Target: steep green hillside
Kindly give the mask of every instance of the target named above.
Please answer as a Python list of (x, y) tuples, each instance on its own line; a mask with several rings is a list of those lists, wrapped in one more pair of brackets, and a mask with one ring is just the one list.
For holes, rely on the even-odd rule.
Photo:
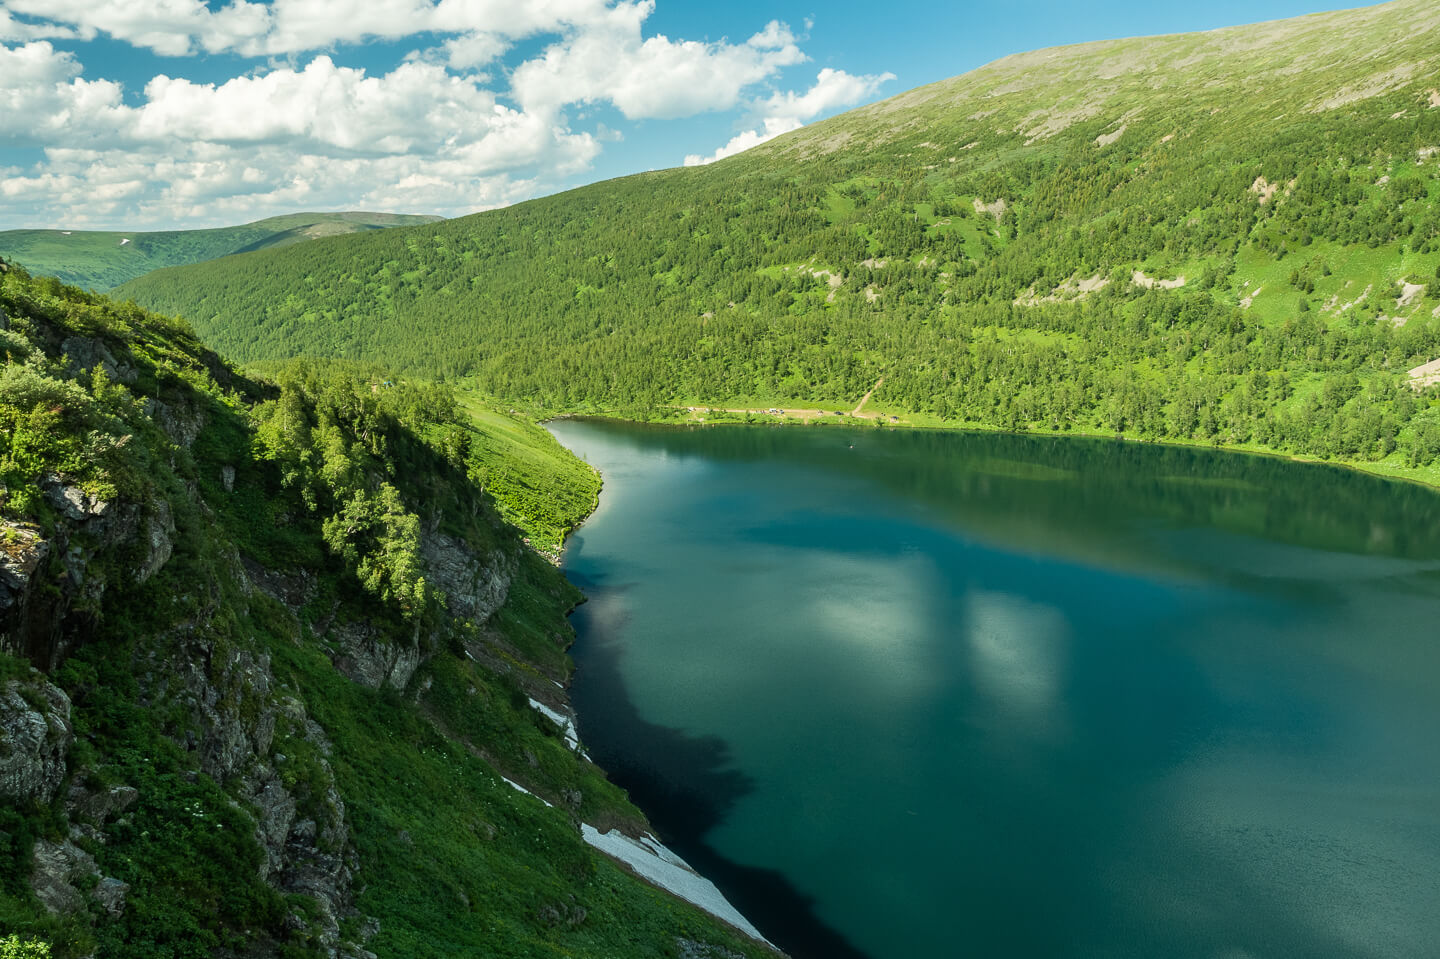
[(1399, 473), (1440, 458), (1440, 408), (1408, 385), (1406, 372), (1440, 356), (1440, 8), (1428, 0), (1399, 0), (1378, 7), (1193, 35), (1109, 42), (1028, 53), (806, 128), (713, 166), (644, 174), (433, 226), (159, 272), (125, 285), (120, 294), (191, 319), (203, 336), (243, 360), (303, 354), (379, 359), (428, 375), (475, 374), (492, 393), (549, 410), (609, 410), (645, 415), (672, 404), (850, 407), (884, 375), (871, 404), (947, 423), (1233, 444), (1372, 463)]
[(269, 381), (246, 378), (201, 346), (186, 325), (0, 264), (0, 945), (13, 937), (52, 943), (56, 957), (455, 957), (641, 957), (769, 955), (771, 951), (635, 876), (582, 839), (582, 826), (641, 834), (647, 823), (552, 717), (567, 719), (568, 610), (581, 596), (506, 523), (475, 479), (543, 450), (530, 436), (513, 455), (505, 431), (528, 437), (531, 425), (475, 429), (448, 389), (376, 376), (353, 365), (299, 363)]
[(504, 411), (473, 391), (456, 394), (461, 409), (467, 416), (471, 438), (467, 454), (471, 467), (470, 477), (491, 495), (505, 519), (525, 532), (529, 543), (557, 562), (565, 537), (595, 509), (602, 481), (597, 471), (562, 447), (548, 431), (523, 414), (513, 410)]
[(150, 232), (123, 232), (52, 230), (0, 230), (0, 255), (19, 263), (37, 275), (53, 275), (66, 282), (102, 292), (157, 268), (195, 263), (233, 254), (286, 246), (316, 238), (441, 221), (439, 216), (347, 212), (339, 213), (300, 213), (269, 218), (240, 226), (215, 229)]

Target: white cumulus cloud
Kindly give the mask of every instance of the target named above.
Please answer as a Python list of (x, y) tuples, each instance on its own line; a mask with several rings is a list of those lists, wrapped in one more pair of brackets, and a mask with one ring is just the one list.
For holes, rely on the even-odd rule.
[(356, 208), (460, 214), (521, 200), (588, 168), (600, 151), (600, 141), (589, 132), (572, 132), (559, 116), (528, 113), (498, 103), (494, 93), (433, 63), (407, 62), (377, 77), (318, 56), (301, 69), (283, 67), (216, 85), (158, 75), (145, 85), (142, 103), (128, 107), (117, 83), (84, 80), (78, 61), (43, 40), (12, 48), (0, 46), (0, 144), (44, 147), (46, 159), (32, 171), (8, 171), (1, 181), (8, 221), (45, 216), (45, 211), (66, 211), (66, 222), (77, 227), (121, 217), (133, 225), (197, 218), (216, 223), (300, 208)]
[(742, 131), (710, 155), (689, 154), (683, 161), (686, 166), (704, 165), (736, 154), (803, 126), (805, 122), (834, 109), (853, 105), (877, 92), (883, 84), (894, 78), (894, 74), (854, 75), (828, 67), (820, 71), (813, 86), (801, 95), (791, 91), (773, 93), (768, 99), (754, 103), (750, 115), (758, 118), (756, 127)]
[(68, 27), (50, 23), (33, 23), (15, 19), (5, 8), (0, 8), (0, 42), (24, 41), (42, 39), (70, 39), (76, 36), (75, 31)]
[[(389, 40), (428, 33), (510, 40), (602, 23), (612, 10), (611, 0), (315, 0), (235, 0), (213, 7), (199, 0), (0, 0), (0, 37), (7, 39), (37, 39), (57, 35), (56, 30), (90, 39), (102, 34), (166, 56), (186, 56), (201, 52), (229, 52), (249, 56), (286, 55), (379, 39)], [(33, 24), (14, 21), (13, 13), (49, 23)]]
[[(303, 208), (363, 208), (456, 215), (506, 204), (566, 186), (592, 166), (605, 144), (624, 139), (603, 108), (612, 107), (628, 120), (660, 120), (740, 108), (748, 111), (752, 127), (703, 162), (728, 155), (873, 93), (889, 76), (856, 76), (826, 68), (807, 92), (760, 95), (784, 70), (808, 60), (790, 26), (773, 20), (741, 40), (698, 41), (644, 33), (654, 0), (0, 0), (0, 190), (7, 225), (211, 225)], [(159, 60), (143, 73), (106, 77), (89, 75), (70, 44), (104, 36), (169, 59), (219, 53), (244, 58), (233, 78), (207, 83), (185, 73), (191, 61)], [(413, 38), (417, 49), (391, 67), (361, 69), (346, 45)], [(513, 55), (522, 40), (538, 51), (522, 63)]]
[(516, 99), (528, 109), (546, 111), (571, 103), (611, 102), (629, 119), (682, 117), (708, 111), (732, 108), (739, 100), (743, 89), (806, 59), (786, 26), (773, 22), (745, 44), (674, 41), (662, 35), (642, 38), (642, 24), (654, 8), (653, 0), (641, 0), (612, 8), (606, 20), (575, 33), (550, 46), (543, 55), (520, 65), (513, 74), (512, 89)]

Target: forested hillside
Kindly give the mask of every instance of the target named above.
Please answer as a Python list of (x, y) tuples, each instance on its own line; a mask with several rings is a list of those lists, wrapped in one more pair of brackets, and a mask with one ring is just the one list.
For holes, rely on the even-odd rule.
[(546, 411), (605, 410), (644, 414), (671, 404), (851, 405), (884, 375), (872, 404), (942, 423), (1233, 444), (1372, 463), (1402, 473), (1440, 458), (1440, 408), (1421, 367), (1440, 356), (1440, 11), (1430, 0), (1399, 0), (1376, 7), (1201, 34), (1089, 44), (1022, 55), (812, 126), (708, 167), (643, 174), (464, 219), (154, 273), (124, 286), (120, 295), (188, 317), (205, 338), (242, 360), (302, 355), (381, 359), (414, 373), (449, 378), (472, 374), (493, 393)]
[[(546, 451), (524, 425), (472, 427), (448, 389), (347, 365), (298, 363), (265, 380), (247, 377), (201, 346), (187, 325), (0, 264), (0, 954), (34, 955), (209, 959), (228, 957), (641, 957), (771, 955), (771, 949), (638, 878), (592, 846), (642, 853), (646, 821), (580, 748), (566, 698), (568, 611), (581, 596), (504, 521), (480, 483), (503, 469), (534, 478)], [(594, 474), (578, 462), (568, 481), (580, 492), (537, 520), (518, 498), (510, 508), (539, 535), (588, 511)]]
[(0, 254), (22, 265), (37, 275), (55, 275), (62, 281), (102, 292), (157, 268), (194, 263), (236, 253), (282, 247), (312, 239), (438, 221), (439, 216), (348, 212), (344, 213), (302, 213), (273, 217), (239, 226), (211, 229), (152, 232), (31, 229), (0, 231)]

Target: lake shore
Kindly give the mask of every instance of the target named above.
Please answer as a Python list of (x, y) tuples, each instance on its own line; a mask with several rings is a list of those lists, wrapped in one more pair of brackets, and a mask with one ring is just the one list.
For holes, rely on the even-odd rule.
[(1329, 466), (1440, 490), (1440, 464), (1414, 468), (1386, 461), (1364, 462), (1328, 459), (1276, 450), (1257, 444), (1226, 444), (1200, 440), (1150, 439), (1133, 435), (1075, 430), (1011, 430), (982, 424), (944, 422), (932, 417), (901, 412), (895, 414), (828, 409), (820, 407), (731, 407), (698, 405), (670, 407), (671, 416), (649, 416), (621, 410), (567, 411), (545, 416), (540, 422), (568, 419), (591, 419), (660, 426), (712, 427), (717, 426), (834, 426), (860, 428), (934, 431), (950, 433), (1002, 434), (1046, 438), (1081, 438), (1119, 441), (1138, 445), (1203, 449), (1262, 456), (1305, 464)]

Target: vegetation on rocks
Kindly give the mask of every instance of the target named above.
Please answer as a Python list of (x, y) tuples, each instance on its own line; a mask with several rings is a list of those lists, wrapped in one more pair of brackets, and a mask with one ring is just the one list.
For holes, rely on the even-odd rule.
[(5, 955), (192, 957), (239, 956), (672, 956), (682, 939), (754, 957), (769, 950), (633, 876), (583, 842), (578, 824), (643, 831), (646, 820), (531, 700), (564, 711), (570, 631), (564, 615), (581, 597), (504, 519), (474, 477), (504, 468), (501, 432), (475, 433), (450, 390), (350, 365), (305, 363), (278, 369), (273, 382), (242, 375), (200, 345), (186, 325), (0, 265), (0, 327), (5, 335), (0, 418), (0, 928)]

